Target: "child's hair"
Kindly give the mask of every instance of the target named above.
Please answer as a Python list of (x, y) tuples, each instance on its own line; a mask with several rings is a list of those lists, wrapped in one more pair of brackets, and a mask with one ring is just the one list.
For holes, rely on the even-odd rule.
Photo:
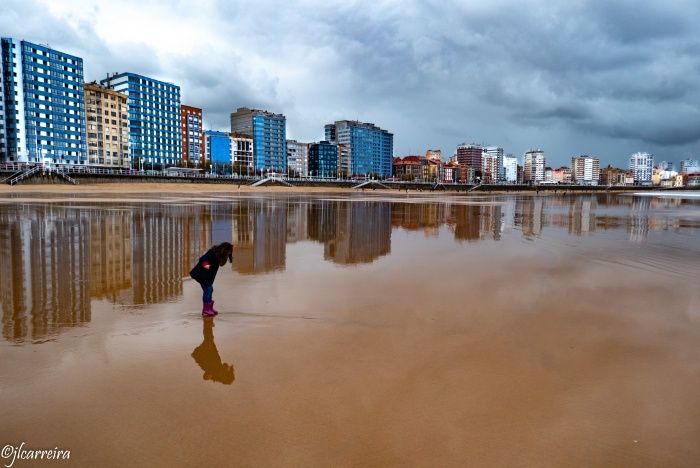
[(210, 249), (216, 256), (218, 260), (220, 266), (224, 266), (227, 260), (232, 262), (232, 257), (233, 247), (231, 243), (227, 242), (224, 242), (219, 244), (215, 245)]

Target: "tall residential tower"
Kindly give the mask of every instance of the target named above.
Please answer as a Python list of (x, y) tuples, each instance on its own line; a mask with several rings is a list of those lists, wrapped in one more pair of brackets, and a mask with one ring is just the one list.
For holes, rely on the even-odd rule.
[(645, 152), (639, 152), (630, 156), (630, 160), (629, 169), (632, 171), (635, 184), (650, 185), (652, 181), (653, 166), (654, 164), (653, 159), (653, 155)]
[(46, 45), (40, 45), (3, 37), (0, 41), (0, 78), (2, 94), (0, 101), (0, 162), (9, 162), (75, 164), (85, 164), (87, 159), (84, 94), (83, 62), (81, 58), (55, 50)]
[(188, 166), (193, 166), (198, 167), (204, 165), (205, 161), (204, 148), (203, 119), (202, 121), (202, 109), (185, 105), (181, 105), (180, 119), (181, 123), (182, 157), (182, 161)]
[(87, 134), (88, 164), (102, 166), (127, 168), (131, 167), (128, 149), (128, 113), (127, 96), (123, 94), (93, 82), (85, 85), (86, 120)]
[(286, 116), (263, 110), (253, 109), (244, 107), (231, 114), (231, 132), (246, 134), (253, 136), (253, 147), (254, 165), (256, 171), (271, 171), (283, 173), (287, 171), (286, 126)]
[(129, 72), (110, 75), (100, 83), (128, 96), (129, 144), (129, 151), (133, 165), (143, 164), (144, 168), (164, 167), (177, 165), (182, 157), (181, 138), (181, 107), (179, 86)]
[[(333, 144), (344, 146), (342, 154), (347, 155), (347, 169), (350, 175), (376, 175), (380, 177), (390, 177), (392, 169), (393, 141), (393, 134), (370, 123), (365, 123), (357, 121), (343, 120), (325, 126), (325, 140)], [(342, 156), (339, 169), (345, 172), (346, 165)]]
[(544, 182), (545, 178), (545, 158), (544, 151), (540, 149), (532, 149), (525, 153), (523, 163), (524, 183), (532, 183), (536, 184)]
[(571, 158), (571, 166), (572, 178), (575, 183), (579, 185), (597, 185), (600, 177), (600, 162), (598, 158), (591, 157), (586, 155)]

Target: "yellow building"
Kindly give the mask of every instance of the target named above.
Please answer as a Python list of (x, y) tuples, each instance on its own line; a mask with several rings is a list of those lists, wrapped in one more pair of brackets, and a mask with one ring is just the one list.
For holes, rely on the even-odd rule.
[(102, 86), (94, 82), (85, 85), (86, 121), (88, 156), (88, 164), (96, 166), (118, 167), (127, 168), (131, 167), (128, 144), (128, 116), (127, 95)]

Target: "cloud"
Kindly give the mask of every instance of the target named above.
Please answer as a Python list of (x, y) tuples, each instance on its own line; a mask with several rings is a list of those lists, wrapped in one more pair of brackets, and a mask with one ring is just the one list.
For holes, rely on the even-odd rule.
[(410, 2), (377, 0), (372, 2), (239, 2), (204, 0), (194, 9), (189, 2), (168, 0), (110, 2), (98, 0), (86, 8), (80, 0), (6, 0), (0, 15), (0, 28), (7, 34), (50, 44), (85, 58), (86, 78), (101, 78), (106, 72), (133, 71), (180, 84), (185, 103), (205, 108), (205, 124), (214, 128), (227, 129), (231, 110), (248, 104), (287, 114), (289, 136), (303, 140), (321, 139), (325, 122), (345, 118), (371, 121), (395, 133), (395, 153), (402, 154), (438, 147), (449, 155), (461, 141), (477, 141), (505, 146), (505, 150), (519, 155), (532, 146), (544, 147), (551, 164), (564, 164), (573, 153), (597, 153), (608, 162), (623, 165), (629, 153), (646, 149), (667, 160), (697, 154), (700, 137), (700, 83), (700, 37), (696, 30), (700, 12), (697, 2), (644, 0), (552, 2), (529, 0)]

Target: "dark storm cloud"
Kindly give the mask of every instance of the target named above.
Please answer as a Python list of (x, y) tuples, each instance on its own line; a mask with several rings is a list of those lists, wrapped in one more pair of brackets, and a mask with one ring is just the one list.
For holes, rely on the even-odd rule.
[[(138, 31), (129, 31), (134, 41), (117, 45), (105, 42), (88, 20), (76, 21), (71, 10), (57, 18), (35, 3), (12, 0), (0, 13), (0, 28), (7, 34), (48, 43), (85, 57), (87, 79), (109, 72), (129, 70), (176, 82), (182, 87), (183, 101), (204, 108), (206, 123), (215, 128), (227, 129), (230, 111), (245, 104), (286, 113), (290, 136), (306, 140), (321, 138), (323, 124), (337, 118), (355, 118), (372, 121), (395, 133), (395, 153), (421, 152), (430, 147), (440, 147), (449, 155), (462, 140), (504, 145), (507, 152), (520, 154), (531, 146), (544, 147), (552, 164), (564, 163), (574, 152), (593, 152), (608, 161), (623, 165), (628, 154), (640, 150), (652, 151), (667, 159), (696, 154), (700, 143), (700, 38), (696, 30), (700, 15), (698, 2), (641, 0), (555, 2), (514, 0), (417, 2), (248, 2), (213, 1), (203, 3), (195, 17), (189, 3), (177, 0), (145, 2), (173, 15), (153, 18), (154, 25), (185, 18), (201, 31), (190, 38), (198, 47), (186, 52), (163, 52), (163, 45), (139, 39)], [(138, 2), (126, 1), (133, 8), (139, 9)]]

